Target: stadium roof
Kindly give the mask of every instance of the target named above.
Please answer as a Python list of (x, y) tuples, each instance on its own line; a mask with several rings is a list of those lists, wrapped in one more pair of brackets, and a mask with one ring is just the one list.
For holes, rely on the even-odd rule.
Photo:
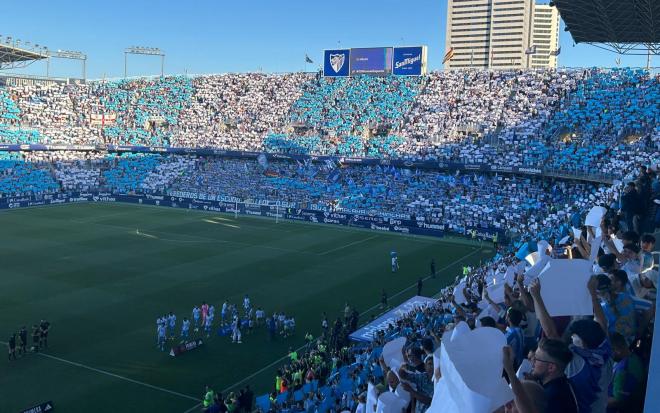
[(562, 18), (576, 43), (587, 43), (620, 53), (635, 54), (647, 54), (648, 50), (655, 55), (660, 53), (660, 1), (656, 0), (553, 0), (552, 2), (557, 7)]
[(47, 51), (23, 49), (12, 44), (4, 44), (0, 43), (0, 69), (15, 68), (19, 68), (27, 66), (35, 61), (48, 58)]

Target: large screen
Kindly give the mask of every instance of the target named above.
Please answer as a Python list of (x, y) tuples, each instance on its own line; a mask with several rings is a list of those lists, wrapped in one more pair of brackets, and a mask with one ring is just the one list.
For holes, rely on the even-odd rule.
[(365, 74), (376, 75), (386, 75), (392, 73), (392, 64), (393, 48), (389, 47), (381, 47), (377, 48), (355, 48), (350, 50), (350, 74), (353, 75)]

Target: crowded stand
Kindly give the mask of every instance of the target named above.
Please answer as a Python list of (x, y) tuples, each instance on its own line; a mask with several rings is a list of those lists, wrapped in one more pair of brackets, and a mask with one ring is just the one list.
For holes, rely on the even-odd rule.
[(357, 76), (345, 79), (330, 79), (303, 73), (272, 75), (258, 73), (100, 81), (83, 84), (39, 84), (0, 87), (0, 143), (13, 144), (125, 145), (203, 148), (311, 155), (327, 155), (460, 162), (522, 167), (539, 167), (582, 174), (616, 174), (622, 166), (635, 162), (649, 164), (657, 150), (660, 118), (658, 77), (643, 69), (613, 69), (510, 71), (483, 71), (465, 70), (436, 72), (417, 78)]
[(173, 137), (172, 146), (187, 147), (208, 147), (248, 151), (257, 151), (263, 149), (263, 141), (268, 133), (283, 133), (288, 126), (286, 117), (292, 105), (301, 94), (301, 85), (311, 77), (304, 73), (296, 73), (280, 75), (273, 75), (256, 73), (203, 76), (194, 78), (192, 84), (194, 91), (192, 100), (180, 115), (180, 120)]
[(303, 95), (296, 101), (291, 109), (291, 121), (310, 126), (313, 130), (322, 131), (342, 136), (353, 134), (361, 134), (365, 128), (369, 128), (372, 124), (382, 124), (392, 128), (398, 127), (404, 114), (409, 110), (419, 92), (420, 80), (415, 77), (409, 78), (360, 76), (350, 79), (329, 79), (323, 78), (313, 82), (305, 84)]
[(278, 162), (269, 164), (269, 174), (265, 174), (256, 161), (208, 159), (200, 158), (196, 162), (195, 173), (183, 175), (170, 186), (172, 192), (186, 192), (205, 193), (213, 196), (230, 195), (240, 199), (269, 199), (282, 201), (299, 206), (314, 204), (339, 210), (365, 210), (408, 215), (419, 221), (442, 225), (450, 232), (466, 234), (468, 228), (487, 228), (522, 233), (529, 228), (538, 230), (551, 211), (556, 217), (570, 216), (571, 210), (565, 210), (565, 205), (577, 202), (582, 194), (586, 197), (603, 190), (596, 185), (558, 181), (554, 182), (531, 178), (477, 174), (460, 175), (387, 167), (346, 167)]
[(11, 196), (26, 196), (47, 193), (52, 193), (61, 189), (47, 167), (37, 164), (27, 163), (17, 159), (7, 159), (5, 160), (0, 160), (0, 194), (6, 197)]
[(186, 77), (176, 76), (150, 80), (146, 79), (103, 82), (93, 84), (91, 94), (97, 99), (104, 113), (111, 113), (117, 116), (113, 126), (103, 127), (103, 139), (105, 144), (126, 145), (169, 146), (172, 138), (171, 130), (178, 124), (180, 112), (189, 104), (192, 96), (193, 89), (191, 80)]

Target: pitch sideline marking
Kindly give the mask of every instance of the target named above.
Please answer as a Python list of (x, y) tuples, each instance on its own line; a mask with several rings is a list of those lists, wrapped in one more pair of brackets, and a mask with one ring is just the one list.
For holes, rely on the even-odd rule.
[[(285, 355), (266, 366), (228, 387), (222, 391), (223, 395), (232, 389), (258, 375), (290, 357)], [(467, 258), (483, 250), (480, 246), (479, 248), (469, 253), (447, 265), (438, 270), (438, 272), (443, 271), (457, 264)], [(394, 298), (399, 296), (409, 290), (416, 287), (417, 283), (415, 283), (391, 296), (390, 298)], [(381, 303), (379, 303), (360, 313), (360, 317), (379, 307)], [(202, 404), (200, 402), (183, 413), (189, 413), (198, 408)], [(303, 345), (296, 349), (296, 352), (301, 350), (307, 346)], [(432, 277), (432, 275), (428, 275), (422, 279), (425, 281)]]
[[(191, 400), (197, 401), (201, 399), (181, 393), (143, 382), (96, 368), (80, 363), (68, 360), (44, 353), (38, 351), (37, 355), (59, 361), (63, 363), (71, 365), (122, 380), (126, 381), (159, 391)], [(7, 343), (0, 341), (0, 344), (7, 345)]]

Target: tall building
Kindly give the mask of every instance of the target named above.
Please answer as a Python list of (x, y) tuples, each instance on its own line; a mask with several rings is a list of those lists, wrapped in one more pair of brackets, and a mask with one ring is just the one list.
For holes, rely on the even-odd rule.
[(538, 4), (535, 6), (534, 15), (532, 44), (536, 46), (536, 53), (531, 56), (531, 68), (557, 68), (557, 57), (555, 52), (559, 49), (559, 14), (557, 8)]
[[(533, 55), (525, 54), (534, 44), (535, 5), (534, 0), (448, 0), (446, 50), (453, 48), (454, 57), (445, 64), (445, 68), (452, 69), (470, 67), (488, 69), (511, 69), (530, 68), (535, 60)], [(542, 11), (539, 15), (539, 24), (546, 26), (546, 12)], [(553, 7), (552, 12), (558, 21), (558, 14)], [(539, 6), (543, 11), (550, 6)], [(535, 49), (540, 54), (540, 46)]]

